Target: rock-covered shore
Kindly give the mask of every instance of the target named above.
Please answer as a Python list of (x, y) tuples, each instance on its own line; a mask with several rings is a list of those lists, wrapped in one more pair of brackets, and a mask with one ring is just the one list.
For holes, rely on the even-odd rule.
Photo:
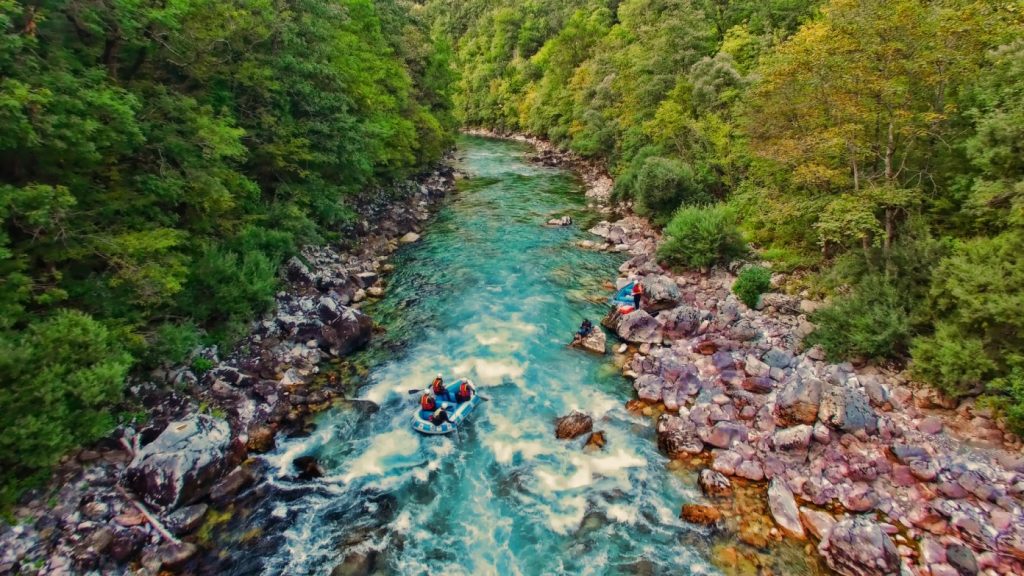
[[(658, 444), (671, 460), (699, 464), (698, 479), (707, 502), (685, 504), (682, 517), (696, 523), (715, 524), (722, 518), (717, 505), (732, 495), (734, 482), (767, 484), (767, 507), (774, 522), (770, 537), (808, 541), (831, 569), (846, 576), (888, 575), (945, 576), (1024, 574), (1024, 460), (1020, 441), (993, 413), (969, 400), (957, 402), (913, 381), (904, 370), (885, 366), (829, 362), (820, 348), (806, 348), (801, 341), (814, 329), (808, 315), (823, 304), (779, 291), (763, 295), (758, 309), (749, 309), (730, 292), (736, 269), (680, 272), (661, 267), (655, 255), (661, 236), (643, 219), (625, 211), (591, 228), (595, 239), (581, 242), (582, 248), (630, 254), (615, 285), (636, 279), (644, 284), (646, 294), (641, 309), (621, 316), (613, 310), (602, 323), (629, 346), (619, 358), (625, 375), (632, 379), (637, 396), (627, 407), (632, 411), (654, 418)], [(593, 189), (587, 196), (606, 201), (611, 180), (600, 167), (542, 144), (538, 158), (545, 164), (575, 168)], [(737, 538), (756, 549), (768, 545), (763, 536), (739, 530)], [(785, 285), (785, 276), (775, 275), (773, 286)]]
[[(162, 368), (143, 380), (130, 382), (130, 395), (145, 407), (147, 416), (144, 426), (120, 426), (110, 437), (64, 458), (47, 487), (28, 494), (14, 511), (14, 524), (0, 526), (0, 574), (156, 574), (167, 571), (187, 571), (201, 550), (195, 534), (212, 510), (228, 510), (234, 501), (257, 496), (259, 469), (248, 456), (273, 449), (276, 432), (301, 422), (308, 414), (345, 401), (341, 383), (318, 374), (323, 362), (346, 355), (366, 345), (374, 328), (372, 320), (359, 309), (365, 301), (382, 296), (391, 267), (386, 260), (400, 245), (418, 241), (421, 227), (442, 198), (454, 188), (457, 173), (445, 165), (432, 172), (389, 189), (370, 192), (360, 199), (360, 219), (344, 236), (359, 238), (352, 246), (309, 246), (284, 266), (286, 288), (277, 294), (275, 312), (254, 323), (248, 336), (229, 354), (221, 356), (214, 347), (197, 351), (188, 365)], [(205, 364), (211, 368), (198, 375), (191, 367)]]

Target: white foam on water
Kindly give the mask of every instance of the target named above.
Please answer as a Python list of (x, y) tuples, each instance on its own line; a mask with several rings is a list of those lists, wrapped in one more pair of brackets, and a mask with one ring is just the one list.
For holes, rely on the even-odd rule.
[(619, 504), (609, 505), (605, 510), (605, 513), (608, 518), (616, 522), (625, 523), (632, 525), (637, 522), (639, 515), (639, 511), (636, 506)]
[(478, 387), (499, 386), (503, 384), (505, 378), (516, 380), (521, 379), (529, 366), (528, 362), (503, 361), (475, 358), (462, 361), (454, 367), (454, 373), (459, 374), (472, 374), (471, 378)]
[(285, 442), (279, 452), (264, 455), (262, 459), (275, 469), (275, 478), (283, 478), (293, 474), (293, 463), (296, 458), (314, 452), (335, 437), (336, 431), (335, 426), (322, 426), (308, 437), (298, 441)]
[(562, 469), (547, 467), (538, 468), (535, 472), (535, 476), (538, 481), (538, 488), (542, 491), (550, 493), (579, 489), (593, 484), (599, 477), (612, 478), (621, 481), (625, 487), (629, 487), (628, 469), (646, 466), (647, 462), (644, 458), (621, 449), (613, 453), (601, 455), (570, 454), (567, 464), (573, 471), (569, 474)]
[(419, 439), (412, 431), (405, 428), (399, 428), (389, 432), (381, 434), (373, 438), (366, 451), (352, 460), (345, 472), (339, 478), (343, 483), (350, 483), (356, 479), (374, 475), (380, 475), (395, 467), (395, 460), (408, 459), (419, 452)]
[(582, 522), (588, 505), (583, 495), (560, 499), (556, 504), (560, 509), (550, 506), (540, 512), (553, 532), (564, 535), (571, 533), (578, 529)]

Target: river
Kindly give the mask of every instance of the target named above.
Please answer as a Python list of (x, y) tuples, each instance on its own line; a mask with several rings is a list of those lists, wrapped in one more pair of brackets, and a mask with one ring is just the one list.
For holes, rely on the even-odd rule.
[[(587, 235), (583, 226), (556, 228), (542, 225), (552, 216), (571, 215), (579, 224), (595, 218), (586, 209), (581, 182), (568, 171), (529, 164), (527, 144), (464, 136), (459, 142), (459, 166), (470, 175), (427, 226), (422, 240), (399, 251), (385, 297), (367, 310), (385, 330), (360, 359), (366, 370), (356, 397), (376, 402), (380, 410), (369, 414), (338, 408), (318, 415), (309, 433), (279, 440), (276, 450), (266, 456), (267, 496), (239, 522), (227, 573), (310, 575), (362, 573), (399, 574), (505, 574), (714, 573), (700, 531), (678, 519), (679, 504), (699, 498), (697, 486), (670, 472), (657, 449), (651, 420), (625, 411), (633, 389), (610, 360), (565, 347), (583, 317), (597, 321), (607, 311), (607, 281), (613, 278), (624, 257), (580, 250), (573, 243)], [(406, 391), (425, 387), (439, 371), (449, 380), (468, 375), (491, 400), (482, 404), (456, 436), (423, 437), (410, 430), (410, 416), (417, 400)], [(590, 413), (608, 440), (602, 451), (583, 451), (582, 441), (557, 441), (553, 420), (574, 410)], [(327, 474), (313, 482), (294, 479), (293, 460), (300, 456), (316, 456)]]

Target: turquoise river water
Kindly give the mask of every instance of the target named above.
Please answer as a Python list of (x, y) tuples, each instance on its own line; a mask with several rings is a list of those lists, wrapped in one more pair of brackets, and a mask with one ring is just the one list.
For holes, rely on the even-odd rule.
[[(613, 278), (624, 257), (578, 250), (573, 242), (586, 236), (583, 225), (555, 229), (542, 224), (550, 218), (567, 214), (585, 224), (595, 217), (586, 211), (581, 183), (570, 173), (527, 163), (528, 145), (469, 137), (460, 140), (459, 164), (470, 176), (428, 225), (421, 241), (398, 252), (385, 298), (368, 309), (385, 330), (364, 354), (367, 369), (356, 396), (379, 404), (378, 412), (365, 413), (339, 408), (318, 415), (310, 434), (279, 440), (276, 451), (266, 456), (269, 493), (246, 515), (241, 530), (259, 536), (239, 542), (227, 573), (313, 575), (371, 573), (388, 574), (716, 574), (704, 534), (678, 519), (680, 504), (699, 498), (697, 486), (668, 471), (666, 458), (658, 453), (651, 420), (625, 411), (633, 390), (610, 360), (567, 348), (565, 344), (584, 316), (596, 321), (606, 312), (609, 290), (602, 285)], [(491, 401), (483, 403), (456, 436), (426, 438), (411, 431), (410, 417), (417, 400), (406, 391), (426, 386), (438, 371), (449, 381), (460, 375), (472, 378)], [(582, 441), (556, 441), (553, 420), (573, 410), (587, 411), (608, 439), (603, 451), (584, 452)], [(293, 479), (292, 461), (299, 456), (315, 456), (327, 471), (324, 477), (310, 482)]]

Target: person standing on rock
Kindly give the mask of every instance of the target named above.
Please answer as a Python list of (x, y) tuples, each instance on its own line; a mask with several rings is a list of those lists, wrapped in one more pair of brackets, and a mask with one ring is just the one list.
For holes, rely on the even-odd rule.
[(633, 284), (632, 293), (634, 301), (634, 310), (639, 310), (641, 306), (641, 302), (644, 291), (643, 285), (641, 281), (635, 280)]

